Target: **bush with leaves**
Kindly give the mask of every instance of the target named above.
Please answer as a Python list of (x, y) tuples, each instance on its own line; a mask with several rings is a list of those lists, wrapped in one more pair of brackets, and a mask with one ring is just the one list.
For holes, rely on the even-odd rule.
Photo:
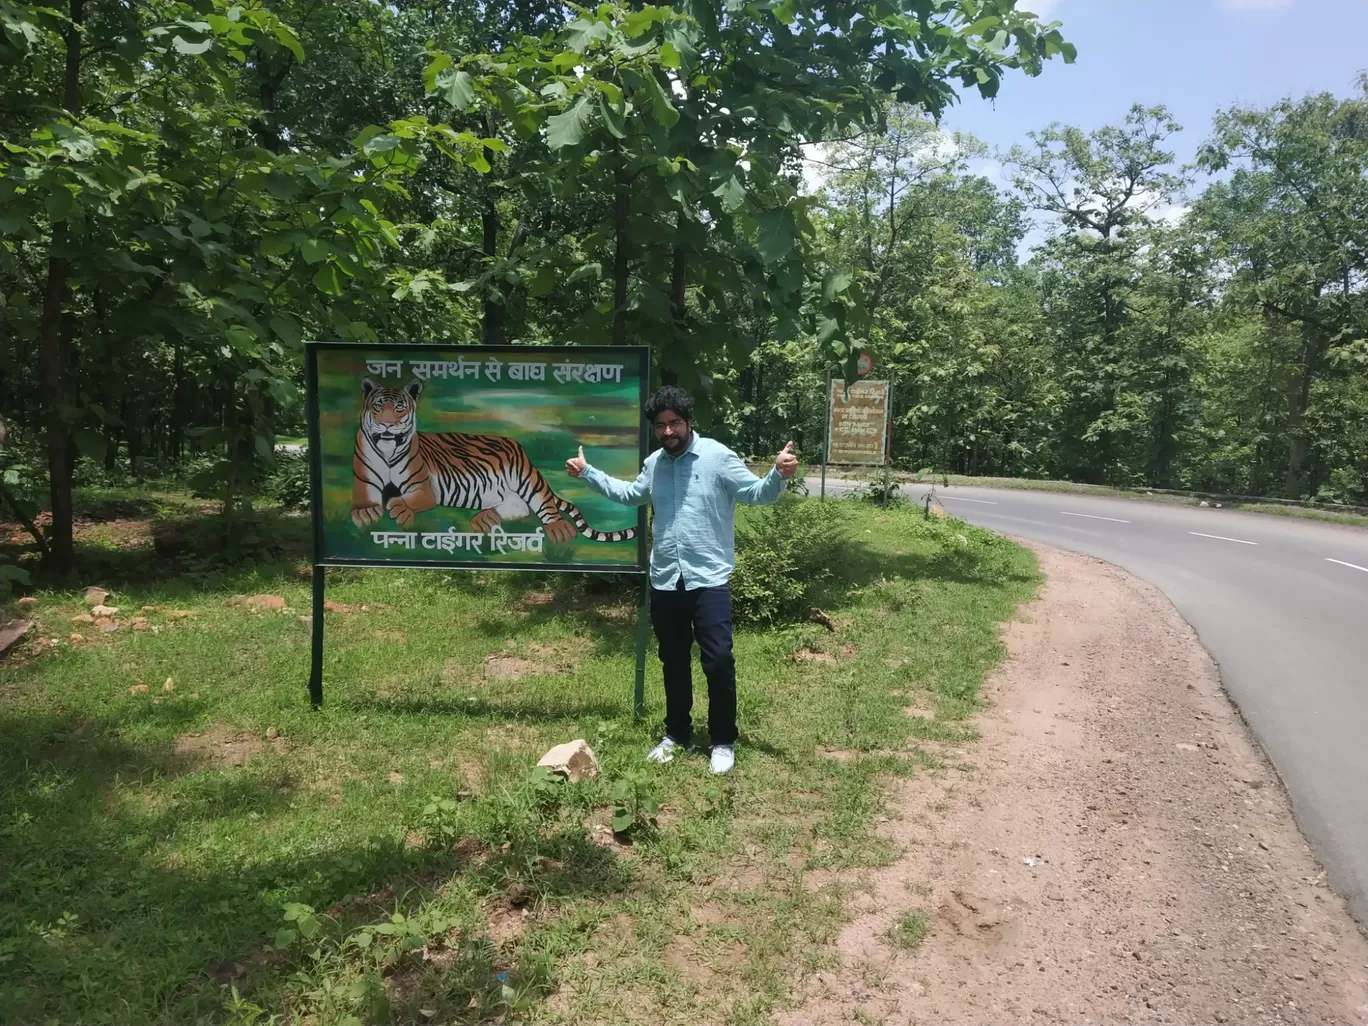
[(306, 454), (285, 453), (276, 455), (276, 463), (268, 483), (268, 494), (286, 510), (305, 510), (309, 509), (310, 485), (309, 460)]
[(789, 620), (806, 619), (815, 591), (831, 576), (848, 536), (849, 512), (839, 504), (786, 496), (773, 507), (747, 510), (738, 518), (736, 536), (736, 567), (731, 580), (734, 619), (741, 623), (766, 625)]

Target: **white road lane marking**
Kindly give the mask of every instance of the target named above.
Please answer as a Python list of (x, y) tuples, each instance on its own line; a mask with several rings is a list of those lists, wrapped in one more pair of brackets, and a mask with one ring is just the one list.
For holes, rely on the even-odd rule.
[(1259, 543), (1250, 541), (1221, 536), (1206, 534), (1199, 532), (1188, 532), (1190, 535), (1248, 545), (1253, 545), (1257, 546)]
[(1368, 572), (1368, 567), (1361, 566), (1343, 561), (1327, 557), (1327, 561), (1365, 572)]
[(942, 498), (948, 501), (956, 501), (976, 503), (981, 504), (996, 505), (999, 503), (993, 501), (973, 499), (964, 497), (954, 496), (942, 496)]
[(1060, 511), (1061, 515), (1086, 518), (1128, 524), (1132, 521), (1122, 519), (1078, 513), (1073, 513), (1065, 511)]

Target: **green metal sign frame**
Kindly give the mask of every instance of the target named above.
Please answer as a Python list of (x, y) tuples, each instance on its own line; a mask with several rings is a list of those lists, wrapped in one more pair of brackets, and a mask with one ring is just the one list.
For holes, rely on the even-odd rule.
[[(642, 577), (643, 587), (638, 610), (634, 712), (638, 719), (643, 713), (645, 649), (648, 635), (648, 558), (646, 508), (637, 508), (632, 561), (588, 562), (557, 560), (460, 558), (467, 552), (483, 551), (482, 537), (489, 537), (491, 557), (498, 537), (500, 554), (504, 552), (504, 538), (522, 540), (525, 551), (543, 552), (544, 533), (504, 535), (495, 517), (494, 526), (457, 533), (453, 526), (442, 534), (415, 532), (413, 516), (404, 511), (409, 523), (399, 526), (397, 513), (381, 514), (380, 519), (393, 519), (402, 531), (377, 531), (388, 554), (392, 540), (406, 553), (427, 549), (434, 554), (426, 558), (370, 558), (344, 552), (328, 532), (325, 514), (324, 461), (336, 464), (345, 455), (325, 449), (321, 424), (319, 363), (336, 354), (375, 371), (356, 386), (403, 402), (402, 390), (413, 382), (455, 378), (460, 386), (473, 377), (475, 383), (503, 373), (504, 367), (537, 368), (535, 380), (544, 381), (549, 366), (558, 385), (593, 384), (614, 374), (618, 383), (634, 376), (639, 383), (634, 401), (637, 424), (637, 467), (648, 455), (648, 430), (641, 412), (648, 394), (651, 374), (649, 346), (496, 346), (429, 343), (365, 343), (312, 341), (304, 343), (313, 549), (312, 644), (309, 692), (313, 708), (322, 706), (325, 589), (327, 568), (357, 566), (438, 569), (522, 570), (593, 573), (624, 573)], [(527, 453), (513, 437), (495, 439), (524, 461)], [(411, 396), (416, 407), (425, 386), (419, 383)], [(451, 432), (454, 439), (490, 438)], [(413, 430), (412, 434), (444, 435)], [(407, 426), (416, 427), (416, 413)], [(385, 411), (393, 414), (394, 402)], [(387, 484), (386, 499), (392, 498)]]

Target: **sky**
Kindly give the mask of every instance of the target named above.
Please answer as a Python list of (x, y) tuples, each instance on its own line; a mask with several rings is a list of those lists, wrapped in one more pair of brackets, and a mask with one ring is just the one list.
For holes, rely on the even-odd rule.
[[(999, 151), (1026, 140), (1026, 133), (1056, 121), (1089, 130), (1121, 122), (1132, 103), (1165, 104), (1185, 130), (1169, 141), (1180, 162), (1190, 162), (1209, 133), (1214, 112), (1235, 105), (1267, 106), (1284, 97), (1322, 91), (1348, 96), (1360, 71), (1368, 71), (1368, 0), (1020, 0), (1019, 6), (1061, 24), (1061, 33), (1079, 49), (1075, 65), (1065, 65), (1056, 56), (1037, 79), (1009, 73), (995, 102), (968, 93), (942, 117), (945, 130), (971, 133)], [(999, 166), (985, 160), (974, 170), (998, 178)]]

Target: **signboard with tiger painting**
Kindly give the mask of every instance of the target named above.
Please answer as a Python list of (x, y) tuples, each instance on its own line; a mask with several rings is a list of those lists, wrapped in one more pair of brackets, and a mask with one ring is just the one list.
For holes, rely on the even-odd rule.
[(646, 562), (645, 511), (611, 503), (565, 473), (565, 462), (582, 444), (595, 465), (613, 476), (635, 478), (647, 453), (642, 409), (649, 381), (649, 349), (642, 347), (455, 346), (424, 344), (309, 343), (306, 348), (316, 563), (321, 566), (374, 565), (645, 572)]

